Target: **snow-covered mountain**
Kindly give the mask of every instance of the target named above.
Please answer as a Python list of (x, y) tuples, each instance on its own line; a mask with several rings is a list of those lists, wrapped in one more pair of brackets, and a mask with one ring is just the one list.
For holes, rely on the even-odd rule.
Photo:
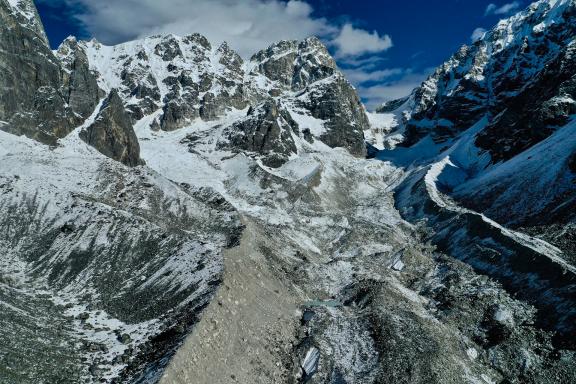
[[(420, 148), (419, 153), (427, 153), (420, 158), (449, 157), (461, 175), (446, 187), (454, 190), (454, 195), (466, 205), (487, 214), (498, 221), (506, 224), (525, 227), (572, 222), (574, 218), (576, 193), (574, 164), (576, 157), (576, 138), (571, 132), (576, 109), (576, 2), (569, 0), (545, 1), (534, 2), (527, 9), (508, 19), (502, 21), (471, 46), (464, 46), (436, 71), (391, 115), (400, 127), (387, 138), (392, 146), (401, 140), (404, 147)], [(465, 149), (462, 141), (471, 135), (467, 140)], [(451, 150), (458, 145), (460, 151)]]
[[(278, 42), (245, 61), (227, 45), (214, 46), (200, 34), (156, 36), (115, 46), (67, 38), (56, 51), (51, 51), (32, 0), (0, 0), (0, 267), (0, 383), (233, 383), (574, 383), (576, 274), (569, 248), (553, 239), (530, 236), (516, 228), (537, 215), (549, 215), (548, 232), (569, 231), (573, 214), (553, 215), (573, 206), (574, 144), (571, 71), (574, 2), (542, 0), (521, 14), (503, 22), (472, 47), (462, 50), (405, 100), (390, 104), (370, 115), (324, 45), (317, 38)], [(510, 128), (504, 123), (517, 115), (535, 125)], [(534, 108), (514, 110), (519, 101)], [(376, 154), (373, 146), (390, 148)]]

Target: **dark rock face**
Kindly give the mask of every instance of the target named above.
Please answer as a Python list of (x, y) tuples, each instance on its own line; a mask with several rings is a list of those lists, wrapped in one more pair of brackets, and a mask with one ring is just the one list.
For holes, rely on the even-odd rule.
[[(263, 76), (271, 82), (269, 94), (276, 98), (287, 92), (299, 91), (294, 102), (297, 107), (314, 117), (325, 121), (326, 132), (317, 138), (331, 147), (343, 147), (356, 156), (366, 156), (363, 131), (368, 128), (369, 124), (364, 108), (355, 90), (339, 71), (335, 62), (324, 45), (316, 38), (312, 37), (301, 42), (293, 41), (282, 41), (254, 55), (251, 59), (251, 76)], [(312, 138), (306, 127), (302, 127), (306, 140), (311, 142)]]
[(225, 141), (221, 141), (218, 146), (221, 148), (241, 149), (247, 151), (257, 153), (263, 156), (263, 163), (271, 167), (278, 167), (285, 163), (290, 155), (298, 153), (292, 136), (292, 132), (297, 133), (298, 127), (294, 121), (292, 120), (288, 111), (282, 109), (273, 100), (269, 100), (258, 106), (250, 109), (246, 118), (234, 124), (228, 128), (225, 134)]
[(106, 156), (130, 166), (135, 166), (143, 164), (139, 154), (140, 150), (138, 140), (134, 132), (130, 119), (123, 106), (122, 101), (117, 92), (113, 90), (103, 104), (93, 124), (80, 133), (80, 137), (87, 143), (95, 148)]
[(548, 137), (556, 126), (563, 125), (561, 117), (572, 113), (573, 108), (560, 100), (564, 95), (573, 94), (573, 40), (576, 36), (576, 5), (572, 1), (552, 2), (542, 1), (534, 4), (525, 11), (507, 20), (503, 20), (483, 38), (469, 47), (464, 46), (413, 93), (414, 106), (411, 119), (407, 123), (407, 136), (406, 145), (412, 145), (429, 133), (437, 144), (453, 137), (475, 124), (484, 114), (490, 117), (490, 127), (479, 138), (476, 144), (490, 152), (495, 162), (511, 158), (522, 150)]
[(0, 0), (0, 49), (3, 53), (0, 57), (0, 120), (8, 123), (1, 128), (17, 135), (24, 135), (47, 144), (55, 144), (56, 140), (65, 136), (79, 123), (79, 119), (68, 105), (65, 95), (61, 92), (61, 71), (60, 64), (50, 49), (35, 7), (31, 1), (20, 2), (19, 7), (14, 8), (5, 0)]
[(88, 59), (84, 50), (75, 38), (71, 37), (63, 42), (58, 49), (58, 55), (61, 60), (63, 66), (62, 77), (63, 84), (62, 84), (64, 95), (71, 108), (83, 118), (87, 118), (91, 115), (101, 98), (105, 96), (104, 92), (99, 88), (95, 75), (90, 71)]
[(363, 131), (369, 128), (369, 123), (363, 106), (355, 90), (343, 76), (338, 74), (326, 82), (318, 82), (308, 87), (305, 94), (298, 98), (297, 103), (310, 112), (312, 116), (325, 121), (326, 132), (319, 138), (331, 147), (342, 147), (348, 150), (353, 155), (362, 157), (366, 155), (366, 148)]
[[(495, 163), (496, 162), (509, 159), (545, 139), (569, 121), (569, 116), (576, 114), (576, 75), (576, 40), (565, 47), (558, 57), (547, 64), (541, 73), (520, 92), (517, 96), (506, 102), (504, 110), (492, 120), (489, 126), (479, 134), (476, 142), (481, 148), (489, 150)], [(576, 23), (576, 17), (572, 21)]]
[(259, 52), (252, 57), (251, 61), (256, 66), (252, 73), (259, 73), (282, 86), (294, 90), (301, 90), (310, 84), (333, 75), (338, 70), (335, 62), (324, 45), (317, 38), (313, 37), (300, 42), (294, 41), (282, 41), (271, 46), (267, 49)]

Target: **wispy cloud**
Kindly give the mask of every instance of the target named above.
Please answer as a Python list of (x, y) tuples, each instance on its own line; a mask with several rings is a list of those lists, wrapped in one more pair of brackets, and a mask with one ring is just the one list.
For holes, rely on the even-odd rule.
[(393, 46), (392, 39), (387, 35), (380, 36), (377, 31), (369, 32), (365, 30), (356, 28), (351, 24), (347, 23), (342, 28), (338, 36), (333, 40), (333, 44), (337, 47), (336, 56), (339, 57), (357, 57), (365, 54), (382, 52), (388, 50)]
[(504, 4), (500, 6), (496, 5), (497, 4), (492, 3), (488, 5), (485, 11), (485, 16), (492, 15), (507, 15), (517, 11), (521, 7), (521, 3), (518, 1), (512, 1), (514, 2)]
[(366, 69), (373, 69), (381, 66), (387, 59), (379, 55), (372, 55), (365, 57), (347, 57), (341, 61), (340, 59), (341, 64), (347, 67), (355, 68), (362, 67)]
[(156, 34), (166, 34), (171, 33), (182, 35), (198, 32), (204, 35), (215, 44), (226, 41), (242, 55), (246, 57), (281, 39), (302, 39), (312, 35), (325, 36), (336, 36), (339, 31), (338, 25), (331, 24), (325, 19), (312, 16), (313, 8), (306, 1), (292, 0), (287, 2), (279, 0), (153, 0), (39, 0), (41, 1), (64, 1), (75, 11), (75, 16), (82, 24), (88, 33), (106, 44), (115, 44)]
[(479, 40), (483, 37), (486, 32), (486, 29), (479, 27), (474, 30), (470, 38), (472, 42), (475, 42)]
[(354, 69), (344, 69), (343, 71), (348, 79), (353, 83), (358, 84), (369, 82), (377, 82), (385, 80), (391, 77), (400, 75), (404, 73), (406, 69), (399, 68), (376, 70), (368, 70), (364, 68), (356, 68)]
[(179, 35), (184, 35), (196, 32), (203, 34), (211, 41), (215, 43), (226, 41), (243, 56), (247, 57), (277, 41), (284, 39), (302, 39), (313, 35), (318, 36), (334, 49), (337, 57), (355, 60), (363, 55), (382, 52), (392, 47), (392, 39), (387, 34), (381, 35), (376, 31), (371, 32), (357, 27), (350, 23), (341, 24), (313, 15), (314, 8), (305, 0), (162, 0), (36, 0), (53, 4), (59, 2), (67, 4), (74, 12), (74, 16), (82, 25), (88, 34), (107, 44), (115, 44), (152, 35), (173, 33)]

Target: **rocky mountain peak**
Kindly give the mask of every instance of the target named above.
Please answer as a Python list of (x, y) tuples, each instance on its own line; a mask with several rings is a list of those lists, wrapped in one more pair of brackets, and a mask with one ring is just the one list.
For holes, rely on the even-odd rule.
[(0, 65), (3, 69), (0, 74), (0, 120), (6, 122), (1, 129), (15, 134), (27, 136), (48, 144), (55, 144), (58, 138), (64, 137), (81, 122), (67, 102), (67, 98), (62, 88), (62, 68), (60, 62), (50, 49), (40, 20), (32, 1), (12, 1), (0, 0), (0, 51), (11, 53), (0, 56)]
[(290, 89), (294, 91), (302, 90), (308, 85), (332, 75), (337, 71), (337, 66), (324, 44), (317, 37), (310, 37), (300, 42), (296, 41), (282, 41), (272, 45), (268, 48), (257, 53), (251, 58), (252, 74), (257, 73), (262, 74), (275, 83), (278, 87)]
[[(548, 0), (537, 2), (518, 14), (502, 21), (471, 46), (464, 46), (454, 55), (434, 72), (412, 95), (411, 117), (407, 123), (407, 145), (412, 145), (428, 134), (437, 142), (445, 141), (458, 135), (478, 121), (485, 115), (494, 117), (498, 116), (509, 107), (511, 102), (522, 94), (526, 95), (526, 87), (537, 88), (559, 86), (558, 82), (536, 85), (543, 80), (542, 73), (569, 49), (570, 44), (576, 37), (576, 3), (571, 0)], [(496, 160), (508, 158), (518, 152), (514, 149), (506, 154), (497, 149), (495, 145), (483, 146), (491, 151)], [(547, 135), (536, 134), (528, 142), (534, 143)], [(557, 88), (549, 93), (549, 98), (560, 96)], [(540, 103), (545, 102), (541, 98), (536, 91), (532, 96), (538, 98)], [(499, 118), (495, 118), (490, 124), (498, 125)], [(500, 126), (496, 129), (501, 133), (505, 129)], [(535, 100), (530, 105), (537, 105)]]
[(44, 43), (47, 46), (49, 46), (49, 42), (42, 23), (35, 6), (33, 0), (0, 0), (0, 8), (5, 11), (9, 10), (20, 25), (29, 29), (35, 33)]
[(202, 47), (207, 50), (211, 50), (212, 48), (211, 44), (208, 39), (204, 36), (198, 33), (193, 33), (183, 37), (182, 41), (187, 45), (198, 45)]

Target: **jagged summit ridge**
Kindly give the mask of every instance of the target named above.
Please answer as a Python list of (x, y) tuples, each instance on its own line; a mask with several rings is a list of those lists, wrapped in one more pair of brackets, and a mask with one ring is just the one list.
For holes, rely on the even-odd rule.
[[(364, 108), (355, 90), (340, 72), (325, 46), (316, 38), (309, 38), (302, 41), (282, 41), (256, 54), (247, 63), (225, 43), (216, 48), (200, 33), (182, 37), (172, 35), (156, 36), (111, 47), (105, 46), (95, 41), (85, 42), (65, 41), (58, 51), (59, 58), (66, 63), (78, 61), (74, 56), (86, 57), (101, 89), (117, 89), (134, 124), (146, 118), (150, 128), (171, 131), (190, 125), (194, 120), (213, 121), (234, 110), (240, 110), (276, 99), (282, 101), (284, 108), (298, 107), (289, 113), (307, 116), (318, 121), (326, 129), (318, 130), (306, 125), (295, 130), (295, 134), (302, 132), (314, 136), (313, 132), (322, 132), (315, 137), (332, 147), (344, 147), (355, 155), (361, 156), (365, 154), (363, 131), (368, 125)], [(317, 101), (323, 98), (334, 98), (334, 103), (325, 105)], [(264, 147), (253, 148), (253, 153), (260, 153)], [(270, 143), (266, 147), (279, 148), (276, 144)], [(338, 112), (337, 104), (342, 106), (342, 113)], [(69, 46), (79, 47), (72, 50)]]
[(317, 37), (310, 37), (300, 42), (295, 40), (289, 41), (282, 41), (272, 45), (268, 48), (253, 55), (248, 65), (248, 72), (252, 75), (261, 74), (271, 81), (277, 86), (290, 89), (294, 91), (302, 90), (308, 85), (314, 82), (328, 77), (332, 75), (337, 71), (337, 67), (336, 63), (324, 45)]

